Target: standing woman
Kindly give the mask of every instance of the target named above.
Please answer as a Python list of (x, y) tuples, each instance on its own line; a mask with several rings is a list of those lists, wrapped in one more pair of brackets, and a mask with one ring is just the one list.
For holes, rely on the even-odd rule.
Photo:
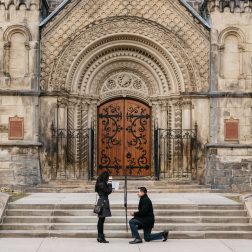
[(108, 195), (112, 193), (112, 176), (109, 176), (109, 172), (105, 171), (98, 177), (96, 183), (95, 188), (95, 192), (97, 192), (99, 196), (98, 200), (97, 205), (102, 207), (102, 211), (98, 215), (98, 224), (97, 222), (98, 236), (97, 241), (101, 243), (110, 243), (105, 239), (104, 230), (104, 226), (105, 218), (107, 217), (111, 217), (110, 205), (109, 202)]

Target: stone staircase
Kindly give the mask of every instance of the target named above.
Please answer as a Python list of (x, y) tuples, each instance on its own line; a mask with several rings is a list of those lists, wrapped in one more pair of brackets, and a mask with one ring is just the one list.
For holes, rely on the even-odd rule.
[[(170, 238), (179, 239), (215, 239), (252, 239), (252, 227), (250, 220), (242, 204), (218, 205), (196, 205), (174, 204), (158, 204), (154, 206), (156, 219), (156, 222), (154, 231), (160, 231), (166, 229), (170, 230)], [(64, 237), (87, 238), (92, 238), (96, 237), (96, 224), (97, 218), (92, 212), (93, 205), (87, 204), (19, 204), (14, 202), (9, 204), (3, 222), (0, 226), (0, 237)], [(126, 232), (125, 217), (125, 211), (122, 205), (114, 204), (111, 207), (113, 217), (107, 218), (105, 226), (106, 236), (109, 238), (127, 238), (131, 237), (130, 232)], [(129, 211), (136, 209), (137, 205), (129, 205)]]
[[(190, 180), (184, 180), (180, 181), (172, 180), (163, 180), (159, 181), (151, 180), (128, 180), (128, 193), (136, 193), (138, 186), (145, 186), (153, 193), (160, 193), (164, 192), (168, 193), (203, 192), (211, 193), (220, 192), (226, 192), (223, 190), (213, 190), (208, 186), (204, 185), (200, 185)], [(46, 184), (45, 183), (34, 187), (27, 188), (25, 191), (29, 193), (30, 192), (46, 193), (59, 192), (65, 193), (94, 192), (95, 181), (71, 180), (56, 180)], [(120, 189), (114, 192), (117, 193), (122, 193), (124, 189), (124, 180), (118, 180), (120, 183)]]

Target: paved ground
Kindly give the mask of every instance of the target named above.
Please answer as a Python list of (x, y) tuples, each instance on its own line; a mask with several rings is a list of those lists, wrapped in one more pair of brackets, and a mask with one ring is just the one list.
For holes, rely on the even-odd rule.
[(252, 240), (170, 240), (166, 243), (162, 242), (155, 242), (145, 243), (138, 245), (128, 245), (128, 239), (110, 239), (110, 244), (98, 244), (95, 239), (71, 239), (49, 238), (34, 238), (30, 239), (16, 238), (17, 239), (10, 238), (0, 238), (0, 251), (3, 252), (108, 252), (151, 252), (155, 251), (162, 252), (230, 252), (251, 252), (252, 244)]
[[(162, 193), (162, 197), (157, 197), (157, 194), (151, 194), (150, 192), (149, 196), (152, 200), (154, 204), (163, 204), (161, 203), (170, 204), (223, 204), (238, 204), (238, 203), (225, 197), (221, 194), (209, 193)], [(33, 193), (26, 197), (19, 200), (15, 201), (16, 204), (94, 204), (96, 195), (94, 193)], [(121, 193), (110, 194), (110, 204), (123, 204), (124, 195)], [(136, 194), (129, 193), (128, 196), (128, 204), (138, 204), (138, 199)]]

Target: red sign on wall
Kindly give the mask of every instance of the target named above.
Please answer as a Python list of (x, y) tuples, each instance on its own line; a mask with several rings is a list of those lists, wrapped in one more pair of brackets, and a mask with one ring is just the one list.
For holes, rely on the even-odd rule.
[(239, 139), (239, 120), (237, 119), (225, 119), (225, 140), (228, 141), (238, 141)]
[(23, 140), (24, 138), (24, 119), (23, 117), (19, 117), (15, 116), (16, 117), (10, 117), (9, 120), (9, 131), (8, 129), (9, 140)]

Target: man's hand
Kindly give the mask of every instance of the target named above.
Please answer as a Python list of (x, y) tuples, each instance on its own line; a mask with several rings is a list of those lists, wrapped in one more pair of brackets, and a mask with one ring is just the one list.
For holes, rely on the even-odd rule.
[(134, 216), (134, 212), (132, 212), (128, 213), (132, 216)]

